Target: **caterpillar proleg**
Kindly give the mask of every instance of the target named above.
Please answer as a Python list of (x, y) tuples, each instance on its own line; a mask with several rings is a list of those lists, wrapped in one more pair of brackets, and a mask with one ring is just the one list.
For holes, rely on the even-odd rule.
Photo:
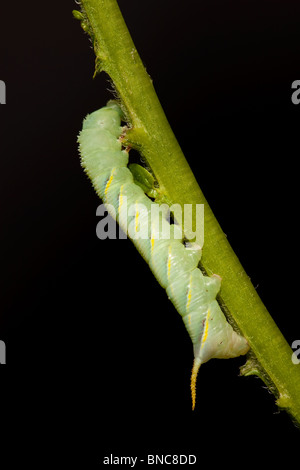
[[(122, 113), (116, 102), (109, 102), (106, 106), (86, 117), (78, 139), (82, 166), (89, 177), (97, 193), (105, 204), (113, 206), (116, 219), (123, 230), (125, 229), (138, 250), (146, 261), (154, 275), (181, 316), (193, 344), (194, 362), (191, 379), (192, 405), (194, 410), (196, 397), (196, 379), (200, 365), (212, 358), (230, 358), (245, 354), (249, 349), (246, 339), (236, 332), (227, 321), (216, 299), (222, 282), (218, 276), (205, 276), (199, 268), (201, 257), (201, 248), (194, 243), (186, 244), (178, 226), (169, 222), (162, 212), (158, 210), (158, 216), (153, 216), (152, 206), (158, 204), (151, 200), (134, 180), (133, 175), (128, 166), (128, 152), (122, 148), (120, 137), (122, 133), (121, 121)], [(127, 208), (123, 203), (126, 195)], [(136, 235), (143, 231), (143, 237)]]

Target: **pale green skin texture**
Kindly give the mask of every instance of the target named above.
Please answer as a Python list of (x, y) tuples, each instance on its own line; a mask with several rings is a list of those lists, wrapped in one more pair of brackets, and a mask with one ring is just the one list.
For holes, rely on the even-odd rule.
[[(233, 330), (232, 326), (228, 323), (216, 299), (221, 283), (220, 278), (204, 276), (198, 267), (201, 257), (201, 250), (198, 246), (190, 244), (187, 248), (181, 239), (176, 239), (172, 236), (179, 227), (171, 224), (171, 236), (168, 240), (162, 239), (161, 234), (170, 228), (169, 222), (161, 215), (158, 219), (150, 216), (151, 205), (155, 204), (134, 181), (132, 173), (128, 168), (128, 153), (123, 149), (119, 138), (122, 132), (121, 121), (122, 112), (115, 103), (108, 103), (107, 106), (87, 116), (83, 123), (83, 128), (78, 138), (82, 165), (91, 180), (96, 191), (105, 204), (111, 204), (115, 210), (117, 220), (123, 230), (127, 228), (127, 233), (140, 253), (149, 265), (153, 273), (182, 317), (193, 344), (195, 361), (199, 365), (213, 358), (225, 358), (236, 357), (247, 352), (249, 348), (245, 339)], [(134, 217), (129, 217), (122, 204), (119, 210), (120, 195), (121, 187), (123, 196), (127, 196), (127, 207), (134, 204), (134, 211), (139, 210), (139, 221), (138, 230), (144, 229), (145, 215), (151, 221), (146, 229), (147, 239), (135, 239), (135, 223), (131, 223)], [(141, 212), (138, 203), (146, 207), (146, 215)], [(111, 183), (105, 192), (106, 186), (113, 173)], [(157, 238), (151, 244), (151, 239), (156, 235)], [(149, 183), (145, 179), (145, 187)]]

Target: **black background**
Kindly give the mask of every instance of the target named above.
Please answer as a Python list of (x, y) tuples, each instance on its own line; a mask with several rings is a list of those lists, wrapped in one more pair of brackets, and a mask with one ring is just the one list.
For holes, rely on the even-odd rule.
[[(66, 1), (56, 5), (35, 1), (1, 5), (0, 56), (0, 79), (6, 82), (8, 104), (0, 106), (1, 158), (1, 312), (0, 337), (7, 345), (7, 365), (2, 390), (8, 394), (1, 400), (11, 418), (5, 431), (8, 441), (31, 436), (31, 444), (9, 453), (9, 461), (38, 462), (37, 447), (42, 450), (42, 459), (69, 462), (83, 456), (85, 468), (99, 467), (105, 455), (136, 455), (143, 459), (148, 453), (188, 453), (197, 455), (199, 466), (209, 457), (214, 466), (234, 459), (236, 465), (264, 463), (273, 464), (282, 457), (286, 464), (295, 462), (299, 433), (285, 413), (278, 413), (274, 399), (258, 378), (239, 378), (239, 368), (244, 362), (244, 357), (228, 361), (212, 361), (202, 367), (198, 380), (198, 402), (195, 412), (191, 411), (189, 384), (192, 361), (192, 347), (181, 319), (129, 240), (97, 240), (96, 235), (96, 208), (100, 202), (80, 166), (76, 140), (84, 115), (106, 104), (111, 97), (111, 87), (105, 73), (93, 80), (94, 56), (89, 40), (71, 14), (76, 2)], [(290, 344), (300, 337), (298, 305), (298, 201), (299, 173), (297, 168), (300, 115), (300, 107), (291, 104), (292, 82), (300, 78), (300, 7), (297, 2), (261, 1), (156, 1), (120, 0), (119, 4), (137, 48), (150, 75), (170, 123), (202, 189), (223, 229), (267, 307)], [(43, 433), (52, 428), (49, 439)]]

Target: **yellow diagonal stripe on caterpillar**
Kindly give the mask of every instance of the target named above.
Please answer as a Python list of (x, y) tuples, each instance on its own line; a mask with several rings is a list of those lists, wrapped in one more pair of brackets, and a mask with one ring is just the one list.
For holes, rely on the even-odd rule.
[(105, 188), (105, 192), (104, 192), (107, 197), (107, 195), (108, 191), (111, 184), (113, 180), (114, 169), (113, 167), (109, 180), (108, 180)]
[(204, 344), (205, 343), (207, 339), (208, 333), (209, 324), (210, 310), (208, 310), (206, 318), (205, 323), (204, 331), (201, 343), (201, 348), (203, 348)]

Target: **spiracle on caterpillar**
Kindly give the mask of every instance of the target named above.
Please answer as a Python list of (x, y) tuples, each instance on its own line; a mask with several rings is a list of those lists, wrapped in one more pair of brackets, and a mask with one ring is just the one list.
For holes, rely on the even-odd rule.
[(88, 115), (85, 119), (78, 140), (82, 166), (89, 177), (97, 193), (107, 207), (114, 207), (111, 215), (115, 217), (121, 228), (125, 231), (149, 266), (154, 275), (181, 316), (193, 344), (194, 358), (191, 381), (192, 408), (195, 409), (196, 395), (196, 381), (200, 366), (212, 358), (231, 358), (246, 354), (250, 348), (245, 338), (235, 331), (227, 321), (216, 298), (221, 286), (221, 279), (218, 275), (206, 276), (199, 267), (202, 251), (201, 247), (195, 243), (185, 243), (183, 235), (179, 226), (170, 222), (162, 211), (153, 211), (153, 205), (159, 206), (154, 200), (158, 193), (151, 183), (151, 175), (146, 170), (128, 165), (129, 158), (128, 149), (123, 149), (120, 137), (124, 131), (121, 125), (122, 111), (116, 101), (109, 101), (106, 106)]

